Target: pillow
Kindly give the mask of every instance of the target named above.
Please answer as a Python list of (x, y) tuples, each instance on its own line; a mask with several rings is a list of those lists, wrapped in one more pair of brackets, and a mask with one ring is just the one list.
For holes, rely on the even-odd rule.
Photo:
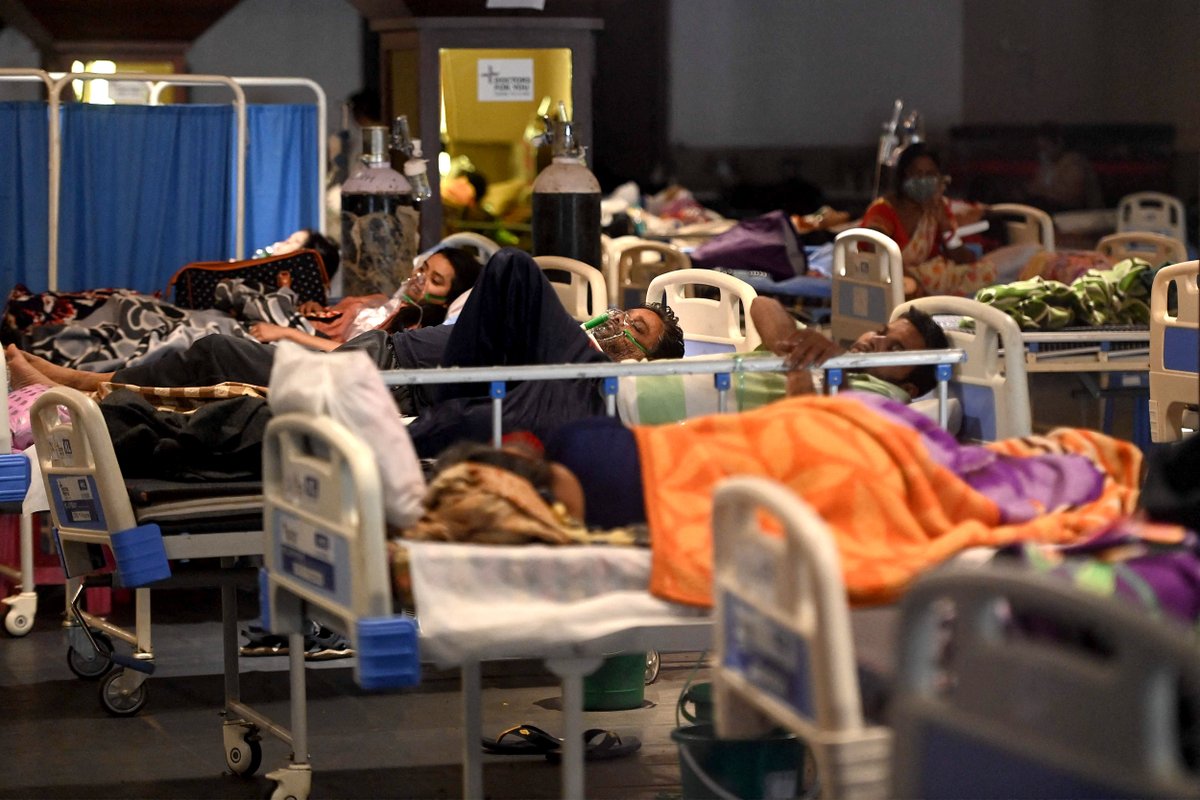
[[(690, 374), (692, 375), (630, 376), (620, 378), (617, 404), (620, 417), (626, 425), (676, 422), (691, 417), (719, 412), (713, 374)], [(786, 395), (786, 376), (780, 373), (758, 372), (733, 373), (727, 401), (731, 410), (741, 411), (759, 407)], [(753, 354), (744, 358), (755, 358)], [(770, 357), (769, 353), (759, 355)], [(699, 355), (696, 360), (705, 358)]]

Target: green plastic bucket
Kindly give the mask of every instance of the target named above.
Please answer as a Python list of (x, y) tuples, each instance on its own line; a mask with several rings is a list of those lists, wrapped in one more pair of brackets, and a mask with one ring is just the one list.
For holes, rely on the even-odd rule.
[(687, 685), (681, 694), (678, 703), (678, 714), (690, 723), (698, 724), (711, 724), (714, 720), (714, 712), (713, 687), (711, 682), (701, 682)]
[(782, 732), (753, 739), (716, 739), (712, 724), (683, 726), (672, 731), (671, 737), (678, 744), (681, 767), (681, 783), (683, 800), (721, 800), (732, 796), (742, 800), (798, 797), (803, 787), (805, 748), (803, 743), (794, 733)]
[(591, 711), (622, 710), (639, 708), (643, 706), (646, 668), (646, 653), (616, 655), (606, 658), (599, 669), (584, 679), (584, 710)]

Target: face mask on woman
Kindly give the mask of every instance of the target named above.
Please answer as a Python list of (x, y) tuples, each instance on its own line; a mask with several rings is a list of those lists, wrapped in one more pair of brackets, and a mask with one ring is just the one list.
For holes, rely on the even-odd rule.
[(905, 179), (902, 185), (902, 190), (906, 196), (919, 203), (924, 203), (934, 198), (942, 184), (942, 176), (926, 175), (927, 176), (912, 177)]

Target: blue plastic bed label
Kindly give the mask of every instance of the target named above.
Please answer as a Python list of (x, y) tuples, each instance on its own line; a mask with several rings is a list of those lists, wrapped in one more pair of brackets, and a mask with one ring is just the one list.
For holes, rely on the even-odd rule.
[(107, 529), (107, 525), (99, 499), (99, 494), (94, 477), (89, 475), (78, 476), (58, 475), (51, 480), (51, 489), (58, 518), (64, 527), (98, 531)]
[(722, 666), (741, 675), (754, 686), (790, 706), (805, 717), (814, 718), (808, 644), (804, 637), (766, 616), (736, 595), (726, 590), (721, 597), (724, 611), (724, 656)]
[(351, 570), (348, 541), (342, 536), (326, 531), (307, 521), (282, 511), (276, 517), (276, 528), (273, 534), (274, 560), (282, 574), (303, 584), (305, 588), (317, 591), (345, 606), (350, 606)]

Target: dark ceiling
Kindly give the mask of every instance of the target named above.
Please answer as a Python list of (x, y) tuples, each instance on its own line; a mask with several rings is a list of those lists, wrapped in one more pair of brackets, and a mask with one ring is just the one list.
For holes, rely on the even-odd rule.
[(71, 42), (192, 42), (226, 13), (238, 4), (239, 0), (121, 0), (117, 2), (97, 2), (93, 0), (0, 0), (0, 19), (24, 33), (41, 46), (51, 43), (58, 46)]
[[(0, 0), (0, 21), (17, 28), (43, 49), (60, 50), (74, 42), (190, 43), (238, 4), (238, 0), (38, 0)], [(512, 16), (539, 15), (540, 11), (487, 9), (485, 0), (346, 0), (368, 19), (409, 16), (454, 16), (471, 15)], [(549, 15), (590, 16), (596, 12), (597, 0), (545, 0), (544, 14)]]

